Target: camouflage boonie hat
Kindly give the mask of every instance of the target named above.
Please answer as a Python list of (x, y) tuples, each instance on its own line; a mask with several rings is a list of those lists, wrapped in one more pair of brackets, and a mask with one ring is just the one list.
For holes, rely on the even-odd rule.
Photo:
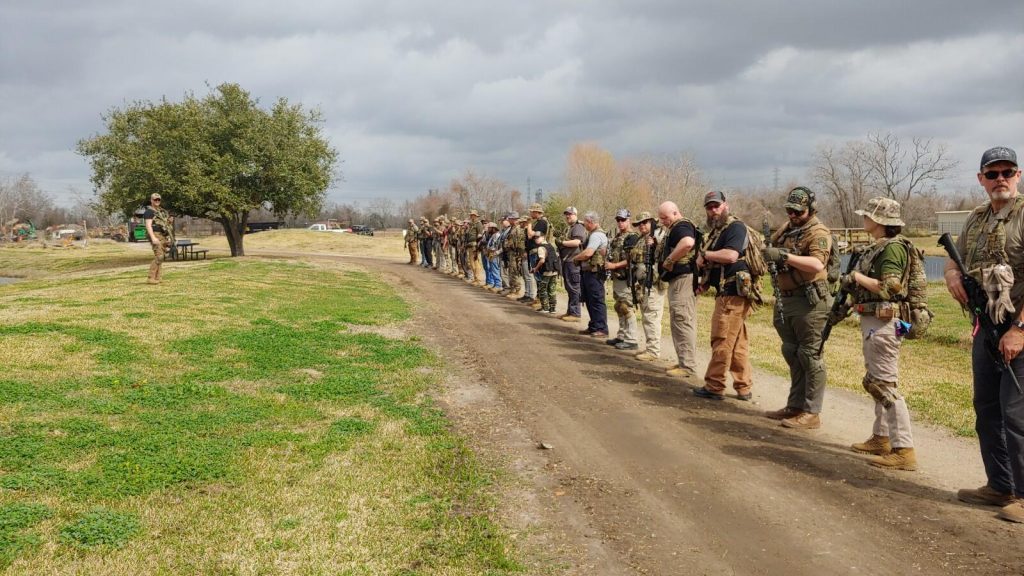
[(529, 208), (529, 212), (543, 212), (543, 207), (538, 203), (532, 203)]
[(421, 216), (420, 219), (420, 221), (425, 222), (429, 222), (428, 218), (424, 216)]
[(794, 188), (789, 194), (784, 205), (784, 209), (790, 209), (802, 212), (810, 207), (811, 200), (807, 190), (803, 188)]
[(866, 216), (875, 222), (882, 225), (889, 226), (905, 226), (904, 222), (900, 217), (900, 204), (896, 201), (892, 199), (883, 197), (874, 197), (868, 201), (866, 208), (862, 210), (856, 210), (855, 213), (862, 216)]
[(648, 220), (653, 220), (653, 217), (650, 212), (646, 211), (642, 211), (633, 222), (634, 225), (638, 226), (642, 223)]
[(478, 212), (476, 210), (472, 210), (469, 212), (469, 216), (479, 216)]
[(518, 223), (524, 223), (529, 222), (530, 219), (527, 217), (523, 216), (518, 219)]

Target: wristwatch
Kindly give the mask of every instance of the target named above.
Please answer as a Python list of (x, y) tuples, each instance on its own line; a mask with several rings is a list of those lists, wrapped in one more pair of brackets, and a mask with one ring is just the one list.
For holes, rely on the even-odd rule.
[(1017, 328), (1019, 330), (1024, 331), (1024, 321), (1018, 320), (1013, 322), (1013, 326)]

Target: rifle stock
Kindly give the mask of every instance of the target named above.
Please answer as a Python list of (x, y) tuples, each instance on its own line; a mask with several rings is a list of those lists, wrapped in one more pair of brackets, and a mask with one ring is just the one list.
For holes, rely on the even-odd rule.
[(961, 257), (948, 231), (940, 236), (938, 243), (956, 265), (961, 274), (961, 281), (967, 296), (968, 301), (965, 307), (971, 316), (973, 325), (983, 336), (986, 349), (1001, 371), (1007, 372), (1019, 393), (1022, 393), (1021, 386), (1011, 366), (1005, 359), (999, 349), (1000, 332), (998, 327), (987, 313), (986, 308), (988, 296), (975, 278), (969, 275)]
[[(841, 316), (845, 318), (845, 314), (841, 315), (839, 314), (845, 306), (850, 294), (848, 288), (842, 287), (834, 300), (828, 319), (822, 332), (821, 339), (817, 353), (818, 357), (821, 357), (826, 343), (835, 324), (833, 319)], [(859, 250), (852, 252), (847, 266), (843, 276), (850, 274), (855, 268), (862, 254)]]

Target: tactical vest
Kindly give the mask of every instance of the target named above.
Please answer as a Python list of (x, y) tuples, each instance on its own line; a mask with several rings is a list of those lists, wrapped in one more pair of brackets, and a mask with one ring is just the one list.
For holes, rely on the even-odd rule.
[[(876, 315), (881, 318), (880, 305), (884, 302), (896, 303), (891, 313), (912, 325), (905, 337), (909, 339), (916, 339), (925, 335), (934, 316), (928, 308), (927, 288), (928, 282), (924, 265), (924, 254), (902, 235), (898, 235), (892, 238), (882, 238), (867, 249), (858, 263), (857, 271), (872, 278), (871, 272), (875, 261), (891, 243), (896, 242), (904, 246), (907, 252), (908, 263), (900, 276), (898, 290), (887, 298), (880, 294), (876, 294), (859, 285), (853, 292), (857, 313), (864, 315)], [(892, 286), (893, 282), (881, 278), (884, 287)]]
[[(640, 236), (637, 232), (630, 230), (631, 231), (618, 233), (609, 243), (607, 258), (607, 262), (619, 262), (627, 260), (629, 251), (637, 244)], [(628, 278), (628, 271), (624, 268), (612, 271), (613, 278), (621, 280)]]
[(414, 244), (418, 237), (418, 227), (414, 226), (410, 228), (407, 228), (406, 239), (406, 244)]
[[(607, 253), (607, 247), (595, 250), (595, 251), (587, 261), (588, 267), (590, 272), (603, 272)], [(586, 239), (583, 243), (583, 247), (587, 244), (591, 235), (597, 232), (605, 233), (600, 227), (589, 233), (588, 234)]]
[(545, 250), (545, 258), (543, 268), (543, 272), (549, 272), (561, 273), (561, 262), (557, 251), (553, 246), (546, 242), (544, 244), (540, 244), (539, 247), (543, 247)]
[[(656, 250), (655, 257), (657, 263), (662, 264), (671, 252), (671, 250), (667, 250), (667, 240), (671, 235), (674, 228), (684, 223), (690, 224), (696, 231), (697, 227), (688, 219), (683, 217), (671, 224), (665, 232), (663, 241), (658, 243)], [(695, 237), (695, 243), (693, 248), (674, 265), (677, 267), (682, 267), (690, 265), (701, 248), (699, 235), (699, 231)]]
[(839, 280), (839, 256), (835, 240), (832, 236), (831, 231), (814, 216), (804, 226), (792, 230), (788, 222), (775, 233), (772, 240), (773, 245), (788, 249), (792, 254), (802, 256), (810, 255), (810, 242), (803, 242), (807, 236), (815, 232), (829, 239), (829, 253), (823, 270), (808, 277), (808, 273), (801, 272), (791, 267), (784, 273), (779, 274), (779, 279), (793, 287), (783, 286), (783, 290), (791, 290), (803, 287), (811, 283), (820, 284), (825, 291), (834, 292), (828, 285)]
[[(963, 258), (965, 266), (971, 275), (981, 282), (981, 269), (996, 264), (1010, 264), (1005, 248), (1006, 240), (1005, 223), (1013, 217), (1024, 203), (1024, 196), (1019, 196), (998, 213), (993, 212), (989, 202), (977, 207), (972, 215), (970, 226), (961, 233), (965, 239), (966, 250)], [(1014, 270), (1015, 275), (1019, 272)]]
[(154, 233), (165, 236), (171, 236), (172, 228), (170, 222), (170, 217), (167, 211), (161, 207), (150, 206), (153, 213), (152, 226)]
[(477, 243), (483, 232), (482, 225), (479, 221), (475, 222), (471, 222), (465, 232), (464, 239), (467, 249), (471, 252), (477, 251)]

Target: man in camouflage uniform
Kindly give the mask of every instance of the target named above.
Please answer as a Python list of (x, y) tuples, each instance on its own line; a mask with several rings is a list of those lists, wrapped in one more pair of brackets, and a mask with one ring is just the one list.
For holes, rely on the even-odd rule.
[[(984, 152), (977, 178), (990, 201), (974, 209), (967, 219), (956, 244), (968, 272), (984, 286), (984, 277), (1001, 264), (1012, 268), (1012, 284), (1009, 295), (1013, 309), (995, 308), (1000, 336), (998, 351), (1020, 381), (1024, 381), (1024, 357), (1020, 353), (1024, 345), (1024, 198), (1018, 192), (1021, 175), (1015, 151), (1006, 147), (995, 147)], [(980, 333), (974, 337), (972, 352), (973, 402), (980, 448), (988, 484), (977, 489), (961, 489), (957, 498), (969, 503), (1002, 507), (997, 517), (1014, 522), (1024, 522), (1024, 397), (1008, 375), (986, 351), (984, 337)], [(952, 261), (947, 261), (945, 275), (946, 288), (961, 305), (968, 302), (959, 270)]]
[(432, 267), (432, 262), (431, 247), (430, 243), (431, 235), (431, 228), (428, 220), (426, 216), (421, 216), (418, 236), (417, 236), (420, 248), (421, 264), (422, 267)]
[(509, 287), (503, 291), (502, 295), (515, 298), (522, 287), (522, 264), (525, 257), (525, 231), (519, 224), (519, 215), (517, 211), (511, 211), (508, 216), (510, 226), (504, 240), (504, 251), (507, 257), (507, 264)]
[(478, 286), (483, 286), (485, 281), (484, 272), (479, 249), (479, 241), (482, 239), (484, 232), (483, 226), (479, 219), (479, 216), (476, 210), (471, 210), (469, 215), (470, 217), (470, 222), (466, 228), (464, 235), (466, 247), (466, 252), (467, 264), (472, 272), (472, 277), (471, 284)]
[(443, 216), (438, 216), (435, 220), (432, 235), (432, 244), (434, 256), (433, 267), (436, 270), (443, 270), (445, 265), (443, 247), (443, 229), (445, 225)]
[(637, 326), (632, 295), (634, 289), (630, 284), (631, 272), (629, 268), (628, 254), (638, 242), (640, 237), (638, 233), (632, 230), (629, 209), (621, 208), (616, 213), (617, 233), (609, 243), (606, 270), (610, 272), (613, 287), (614, 309), (618, 318), (618, 330), (615, 338), (608, 339), (606, 343), (620, 350), (634, 350), (638, 349), (637, 338)]
[(417, 264), (419, 259), (418, 248), (419, 241), (418, 236), (419, 230), (412, 218), (409, 218), (404, 238), (410, 257), (408, 264)]
[(784, 205), (789, 221), (772, 235), (772, 246), (763, 250), (764, 261), (776, 264), (778, 271), (778, 286), (781, 297), (774, 314), (774, 325), (782, 341), (782, 353), (790, 369), (791, 383), (787, 404), (783, 409), (766, 412), (768, 418), (779, 420), (785, 428), (816, 429), (820, 427), (820, 417), (827, 378), (825, 363), (818, 355), (822, 332), (827, 321), (832, 301), (832, 295), (827, 281), (828, 271), (827, 266), (832, 246), (831, 231), (816, 217), (816, 205), (813, 192), (804, 186), (791, 189)]
[(633, 269), (633, 277), (636, 284), (636, 291), (640, 306), (645, 343), (645, 349), (636, 355), (637, 360), (654, 361), (660, 358), (660, 349), (665, 293), (667, 285), (658, 278), (658, 266), (655, 260), (658, 243), (664, 240), (664, 228), (659, 228), (655, 232), (656, 220), (650, 212), (641, 212), (633, 224), (639, 231), (641, 235), (640, 239), (629, 252), (629, 261)]
[(173, 218), (162, 207), (162, 197), (158, 192), (150, 195), (150, 204), (146, 209), (143, 217), (148, 237), (155, 257), (149, 269), (148, 284), (161, 284), (162, 265), (167, 251), (173, 243)]

